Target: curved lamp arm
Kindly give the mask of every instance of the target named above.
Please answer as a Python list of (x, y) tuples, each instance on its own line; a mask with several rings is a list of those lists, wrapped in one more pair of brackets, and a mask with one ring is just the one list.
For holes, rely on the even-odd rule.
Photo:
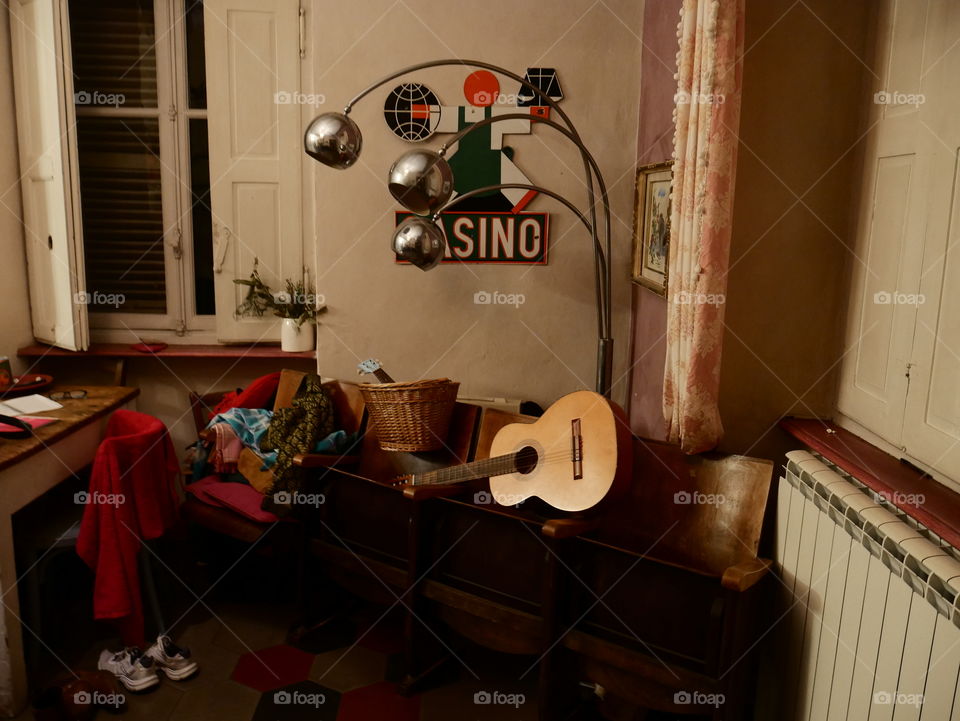
[[(379, 87), (399, 77), (418, 70), (446, 66), (463, 66), (485, 69), (512, 79), (537, 96), (561, 118), (580, 148), (583, 155), (586, 183), (590, 198), (589, 209), (592, 232), (596, 227), (596, 205), (593, 182), (593, 166), (584, 151), (582, 141), (573, 123), (563, 109), (542, 90), (518, 75), (502, 67), (481, 61), (462, 59), (441, 59), (411, 65), (387, 75), (369, 86), (353, 97), (344, 108), (344, 114), (348, 115), (355, 104)], [(598, 345), (597, 391), (609, 397), (611, 384), (613, 340), (611, 336), (610, 310), (612, 298), (610, 284), (609, 265), (598, 257), (597, 268), (604, 267), (603, 283), (598, 275), (596, 280), (599, 297), (598, 306), (601, 322)], [(610, 259), (612, 251), (608, 216), (605, 223), (606, 231), (604, 254), (606, 259)], [(603, 184), (602, 176), (597, 172), (598, 184)], [(597, 233), (593, 232), (595, 242)]]
[[(595, 245), (594, 255), (597, 274), (609, 278), (609, 268), (594, 227), (577, 207), (563, 196), (541, 186), (518, 183), (507, 183), (482, 187), (467, 192), (454, 198), (432, 216), (431, 220), (436, 222), (444, 211), (469, 198), (496, 190), (512, 188), (537, 191), (557, 200), (567, 207), (580, 220), (590, 233)], [(598, 339), (597, 362), (597, 391), (609, 398), (612, 354), (612, 339), (601, 333)], [(599, 325), (609, 321), (609, 315), (604, 319), (604, 309), (598, 299), (597, 308)]]
[[(576, 145), (585, 161), (596, 176), (604, 210), (605, 250), (600, 245), (596, 229), (596, 217), (594, 212), (591, 213), (592, 225), (587, 226), (594, 237), (598, 253), (603, 253), (606, 263), (604, 267), (610, 264), (609, 251), (611, 244), (611, 215), (606, 185), (596, 160), (575, 133), (563, 126), (546, 118), (540, 118), (522, 113), (509, 113), (501, 115), (484, 118), (459, 131), (441, 145), (438, 153), (442, 158), (450, 148), (465, 136), (474, 131), (500, 121), (519, 119), (527, 119), (533, 122), (551, 127), (566, 137)], [(607, 289), (610, 281), (609, 275), (605, 271), (601, 276), (598, 272), (597, 281), (598, 303), (602, 303), (600, 335), (608, 338), (611, 332), (609, 307), (610, 295)], [(541, 190), (546, 194), (565, 203), (566, 201), (549, 191)], [(591, 211), (595, 208), (595, 198), (591, 188), (589, 200), (592, 204)], [(540, 190), (534, 186), (523, 186), (529, 189)], [(578, 212), (568, 204), (571, 211)]]

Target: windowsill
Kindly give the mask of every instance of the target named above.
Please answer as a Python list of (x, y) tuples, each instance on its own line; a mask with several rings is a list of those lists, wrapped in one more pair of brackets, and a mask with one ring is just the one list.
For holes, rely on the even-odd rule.
[(921, 523), (955, 547), (960, 547), (960, 495), (923, 471), (901, 460), (830, 421), (811, 419), (785, 418), (778, 423), (783, 430), (876, 492), (882, 494), (901, 510)]
[(61, 357), (140, 358), (155, 357), (168, 359), (183, 358), (197, 358), (269, 359), (292, 358), (315, 359), (316, 355), (315, 351), (293, 352), (282, 351), (279, 345), (201, 345), (191, 344), (171, 345), (156, 353), (143, 352), (133, 349), (132, 344), (110, 343), (93, 343), (87, 351), (70, 351), (43, 344), (35, 344), (18, 349), (17, 356), (26, 358)]

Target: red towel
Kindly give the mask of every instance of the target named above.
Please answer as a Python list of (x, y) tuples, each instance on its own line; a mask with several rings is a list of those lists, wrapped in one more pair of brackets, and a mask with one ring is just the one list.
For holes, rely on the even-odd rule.
[(94, 598), (95, 619), (116, 619), (124, 644), (142, 646), (144, 642), (144, 622), (137, 560), (142, 540), (160, 537), (177, 519), (178, 500), (174, 485), (178, 471), (178, 463), (166, 428), (160, 420), (145, 414), (118, 409), (109, 420), (104, 438), (95, 455), (76, 551), (95, 573)]
[(271, 400), (276, 394), (279, 384), (281, 373), (278, 371), (255, 379), (245, 390), (227, 393), (216, 407), (212, 410), (210, 418), (231, 408), (268, 408)]

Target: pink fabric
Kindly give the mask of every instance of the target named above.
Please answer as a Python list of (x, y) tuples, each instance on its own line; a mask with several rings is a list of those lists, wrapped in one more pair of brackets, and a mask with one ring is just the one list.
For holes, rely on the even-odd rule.
[(731, 234), (741, 92), (744, 27), (744, 0), (684, 0), (679, 27), (678, 81), (669, 264), (667, 354), (664, 383), (664, 413), (668, 426), (668, 438), (689, 454), (708, 450), (718, 443), (723, 431), (718, 409), (719, 379)]
[(124, 644), (142, 646), (144, 641), (143, 613), (137, 560), (142, 541), (160, 537), (177, 519), (178, 500), (174, 485), (178, 472), (177, 459), (166, 428), (160, 420), (144, 414), (125, 410), (116, 410), (109, 420), (104, 438), (95, 455), (87, 498), (77, 543), (77, 553), (94, 570), (94, 614), (96, 619), (113, 619), (117, 621)]
[(278, 516), (270, 512), (261, 509), (263, 495), (258, 491), (245, 483), (233, 483), (221, 481), (218, 476), (212, 475), (186, 486), (185, 490), (199, 500), (210, 505), (227, 508), (251, 520), (261, 523), (271, 523), (279, 520)]
[(213, 426), (215, 437), (213, 450), (210, 455), (209, 460), (217, 473), (236, 473), (240, 454), (243, 449), (243, 444), (229, 424), (225, 423), (218, 423)]

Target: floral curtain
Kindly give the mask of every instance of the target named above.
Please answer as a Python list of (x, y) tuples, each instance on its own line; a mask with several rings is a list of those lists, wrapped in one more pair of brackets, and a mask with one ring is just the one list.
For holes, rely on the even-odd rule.
[(723, 433), (718, 408), (719, 381), (727, 271), (729, 259), (740, 106), (745, 0), (684, 0), (678, 30), (679, 43), (674, 145), (673, 188), (669, 269), (667, 353), (664, 384), (664, 410), (670, 441), (679, 442), (686, 453), (697, 453), (715, 447)]

